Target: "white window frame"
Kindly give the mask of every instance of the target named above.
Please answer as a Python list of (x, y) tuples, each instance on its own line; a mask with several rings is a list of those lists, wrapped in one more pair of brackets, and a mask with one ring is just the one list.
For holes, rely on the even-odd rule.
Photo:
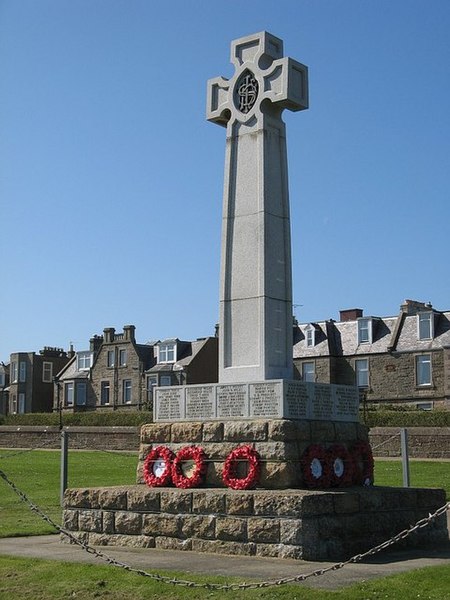
[(315, 345), (315, 328), (311, 325), (307, 325), (305, 329), (306, 348), (307, 347), (314, 347)]
[(18, 365), (16, 361), (12, 361), (14, 362), (11, 362), (11, 383), (13, 383), (17, 382), (18, 378)]
[(122, 382), (122, 400), (123, 404), (131, 404), (132, 402), (132, 384), (131, 379), (124, 379)]
[[(370, 318), (364, 317), (357, 320), (358, 332), (358, 344), (372, 344), (372, 319)], [(367, 339), (361, 334), (367, 330)]]
[[(64, 390), (64, 401), (65, 405), (69, 407), (73, 407), (74, 406), (75, 398), (75, 386), (73, 381), (70, 381), (65, 383)], [(70, 396), (70, 401), (69, 399)]]
[[(309, 382), (315, 382), (316, 378), (315, 366), (315, 362), (313, 361), (306, 361), (301, 364), (302, 380), (302, 381)], [(308, 370), (312, 365), (312, 369)]]
[(26, 382), (27, 370), (27, 366), (25, 361), (20, 361), (19, 364), (19, 382)]
[[(430, 311), (425, 312), (419, 312), (417, 315), (417, 334), (419, 340), (429, 340), (434, 338), (434, 314)], [(427, 323), (427, 335), (422, 335), (422, 329), (421, 325)]]
[(92, 354), (93, 353), (85, 351), (87, 352), (81, 352), (77, 353), (77, 370), (80, 371), (86, 371), (90, 369), (92, 365)]
[(52, 362), (44, 361), (43, 364), (42, 377), (42, 381), (45, 383), (51, 383), (53, 380), (53, 364)]
[(168, 343), (166, 344), (160, 344), (158, 347), (158, 363), (164, 363), (162, 364), (171, 363), (176, 363), (176, 343)]
[[(415, 356), (415, 365), (416, 387), (432, 387), (432, 359), (431, 354), (421, 354)], [(423, 373), (421, 369), (425, 365), (429, 365), (429, 376), (425, 382), (423, 379)]]
[(111, 350), (107, 350), (107, 367), (109, 368), (113, 368), (115, 365), (115, 350), (113, 349)]
[[(111, 385), (109, 380), (103, 380), (102, 382), (101, 380), (100, 399), (100, 403), (102, 406), (106, 406), (110, 404), (110, 395)], [(107, 401), (104, 401), (104, 399), (107, 395)], [(106, 395), (106, 391), (107, 389), (107, 393)]]
[(119, 366), (123, 366), (122, 367), (127, 365), (127, 349), (119, 349)]
[(355, 359), (355, 370), (356, 386), (360, 388), (369, 388), (369, 362), (368, 358), (364, 358), (360, 359)]

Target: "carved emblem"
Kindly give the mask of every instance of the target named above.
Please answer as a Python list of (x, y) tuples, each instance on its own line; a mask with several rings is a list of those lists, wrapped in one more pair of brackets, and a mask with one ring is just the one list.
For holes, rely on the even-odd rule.
[(249, 112), (255, 104), (258, 94), (258, 83), (254, 75), (249, 70), (245, 70), (239, 79), (236, 86), (236, 93), (237, 106), (240, 111), (245, 114)]

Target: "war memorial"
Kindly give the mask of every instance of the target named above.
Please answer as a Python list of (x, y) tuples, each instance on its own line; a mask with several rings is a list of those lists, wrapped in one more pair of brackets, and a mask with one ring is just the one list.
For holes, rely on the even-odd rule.
[[(236, 71), (230, 80), (220, 77), (208, 81), (207, 120), (226, 128), (226, 142), (220, 282), (219, 351), (219, 382), (215, 384), (156, 388), (154, 400), (154, 422), (142, 427), (136, 485), (130, 487), (69, 489), (65, 494), (64, 527), (89, 545), (115, 545), (313, 560), (346, 558), (382, 542), (445, 504), (445, 492), (438, 489), (380, 488), (373, 484), (373, 460), (366, 427), (359, 422), (359, 396), (355, 387), (309, 383), (293, 379), (292, 338), (292, 284), (286, 136), (282, 110), (302, 111), (308, 108), (308, 70), (303, 64), (283, 56), (283, 42), (265, 31), (231, 42), (231, 61)], [(444, 514), (427, 527), (404, 540), (405, 544), (439, 543), (448, 537)]]

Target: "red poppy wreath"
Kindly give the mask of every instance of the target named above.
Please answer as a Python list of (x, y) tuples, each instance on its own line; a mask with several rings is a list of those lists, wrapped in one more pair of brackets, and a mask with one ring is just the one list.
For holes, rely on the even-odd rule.
[(334, 444), (327, 450), (330, 472), (330, 482), (331, 486), (350, 486), (353, 481), (353, 459), (349, 451), (342, 445)]
[(177, 453), (172, 464), (172, 480), (176, 487), (181, 488), (190, 488), (199, 487), (204, 481), (206, 475), (207, 467), (206, 461), (207, 457), (203, 449), (198, 446), (186, 446)]
[(168, 448), (164, 446), (159, 446), (152, 449), (144, 461), (143, 473), (146, 484), (151, 487), (158, 487), (170, 485), (172, 478), (171, 469), (173, 460), (175, 456), (173, 452)]
[(309, 488), (327, 488), (330, 484), (330, 464), (328, 459), (327, 452), (322, 446), (316, 444), (312, 444), (305, 450), (301, 458), (301, 464), (303, 480), (304, 485)]
[[(236, 490), (253, 489), (258, 484), (260, 477), (260, 457), (257, 451), (250, 445), (236, 447), (227, 457), (224, 464), (222, 475), (222, 480), (226, 486)], [(245, 460), (248, 464), (248, 469), (245, 477), (238, 477), (238, 464)]]
[(351, 452), (354, 464), (354, 470), (353, 483), (367, 486), (372, 485), (374, 481), (374, 461), (370, 444), (359, 440), (352, 448)]

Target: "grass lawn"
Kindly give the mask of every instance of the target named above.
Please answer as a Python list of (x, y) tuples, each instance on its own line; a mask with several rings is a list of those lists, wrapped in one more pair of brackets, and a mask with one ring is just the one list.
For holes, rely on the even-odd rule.
[[(65, 563), (50, 561), (0, 557), (0, 600), (31, 598), (35, 600), (48, 600), (74, 598), (85, 600), (104, 598), (108, 600), (158, 600), (192, 599), (203, 600), (229, 598), (233, 600), (253, 599), (282, 600), (408, 600), (415, 599), (426, 600), (450, 600), (450, 568), (443, 566), (431, 567), (358, 584), (335, 591), (326, 591), (291, 585), (257, 590), (246, 590), (226, 592), (195, 588), (191, 589), (157, 582), (113, 567)], [(189, 579), (201, 583), (231, 583), (239, 580), (214, 577), (189, 575)], [(175, 576), (182, 578), (187, 577), (182, 573)]]

